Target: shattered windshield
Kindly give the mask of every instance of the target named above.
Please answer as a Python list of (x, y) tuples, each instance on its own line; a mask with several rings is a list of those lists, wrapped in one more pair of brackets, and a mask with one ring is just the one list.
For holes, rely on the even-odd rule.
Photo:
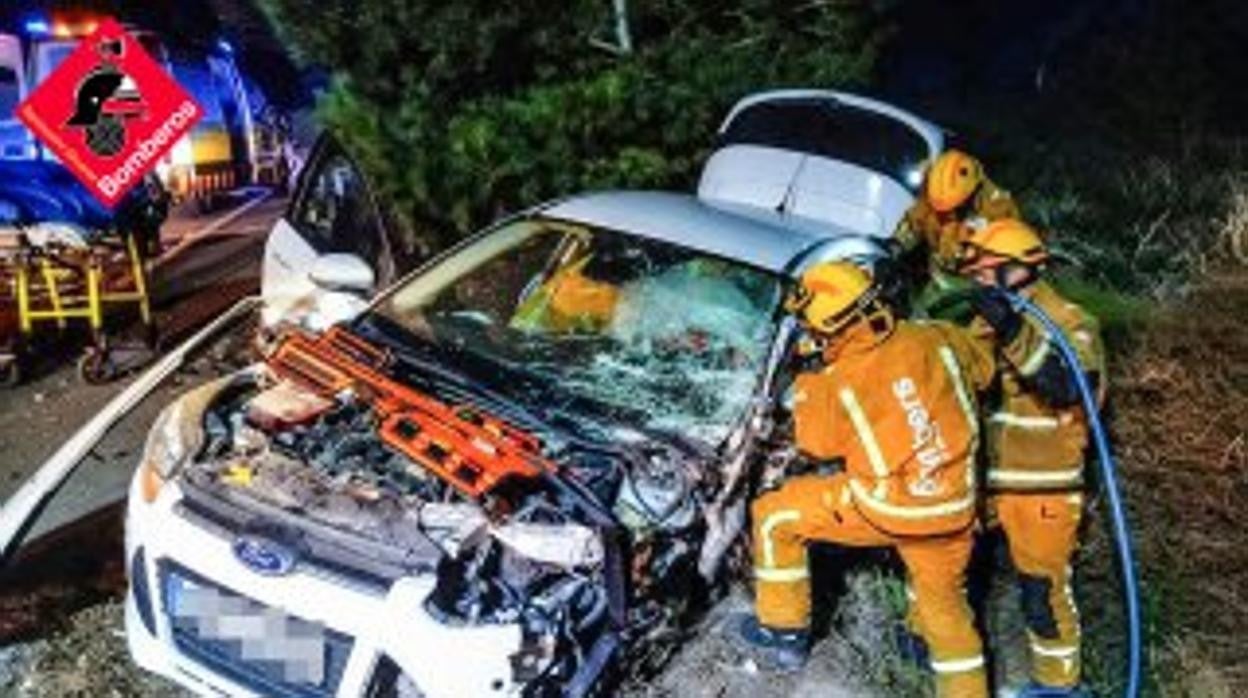
[[(546, 388), (543, 399), (552, 402), (590, 401), (613, 423), (681, 434), (717, 446), (746, 407), (767, 355), (781, 290), (780, 279), (772, 273), (678, 246), (621, 233), (550, 220), (526, 220), (510, 224), (472, 244), (401, 287), (382, 303), (378, 312), (414, 334), (437, 345), (534, 378)], [(562, 409), (565, 405), (547, 404), (542, 407)]]

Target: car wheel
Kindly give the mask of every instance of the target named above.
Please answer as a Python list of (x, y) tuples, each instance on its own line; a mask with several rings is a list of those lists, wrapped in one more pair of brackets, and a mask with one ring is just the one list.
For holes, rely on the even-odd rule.
[(15, 387), (22, 382), (22, 372), (20, 359), (15, 356), (0, 367), (0, 388), (6, 389)]
[(77, 368), (78, 375), (82, 381), (90, 385), (99, 385), (107, 383), (115, 379), (120, 372), (117, 365), (106, 348), (90, 347), (78, 361)]

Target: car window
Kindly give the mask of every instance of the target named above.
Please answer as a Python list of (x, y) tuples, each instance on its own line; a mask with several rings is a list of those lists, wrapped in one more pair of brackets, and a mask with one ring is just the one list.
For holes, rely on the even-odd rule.
[(0, 119), (11, 117), (21, 99), (19, 82), (17, 74), (11, 68), (0, 66)]
[(734, 118), (720, 138), (721, 146), (740, 144), (765, 146), (812, 154), (857, 165), (891, 177), (911, 191), (915, 191), (920, 178), (912, 175), (919, 171), (929, 156), (928, 144), (919, 133), (904, 122), (876, 112), (822, 98), (794, 98), (766, 101), (747, 107)]
[(375, 267), (380, 258), (383, 233), (364, 181), (355, 165), (346, 155), (336, 151), (327, 151), (326, 155), (314, 164), (294, 209), (291, 222), (299, 233), (320, 253), (349, 253), (357, 255)]
[(202, 115), (196, 130), (220, 126), (224, 121), (220, 103), (221, 99), (218, 93), (211, 74), (203, 59), (181, 56), (171, 64), (171, 71), (177, 82), (193, 96), (200, 107)]
[(432, 300), (430, 306), (443, 313), (473, 312), (481, 314), (492, 322), (507, 321), (524, 298), (533, 292), (533, 287), (553, 262), (556, 252), (564, 243), (567, 232), (553, 227), (521, 238), (508, 251), (485, 261), (474, 273), (466, 275)]
[(41, 83), (77, 48), (77, 41), (57, 41), (59, 42), (41, 44), (38, 49), (40, 58), (36, 80), (36, 84)]
[(503, 391), (520, 382), (545, 395), (533, 399), (545, 405), (584, 398), (621, 423), (674, 432), (717, 446), (749, 401), (770, 344), (782, 282), (774, 274), (676, 245), (609, 230), (544, 219), (513, 222), (465, 248), (399, 288), (379, 306), (382, 315), (468, 362), (462, 369), (489, 383), (510, 370), (524, 373), (524, 381), (504, 381)]

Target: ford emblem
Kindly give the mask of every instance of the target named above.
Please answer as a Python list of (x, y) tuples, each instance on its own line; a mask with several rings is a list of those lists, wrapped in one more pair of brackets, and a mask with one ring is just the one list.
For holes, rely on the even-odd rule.
[(297, 559), (296, 553), (291, 547), (262, 536), (246, 534), (236, 538), (232, 547), (235, 557), (247, 568), (261, 575), (268, 576), (282, 576), (290, 573), (296, 565)]

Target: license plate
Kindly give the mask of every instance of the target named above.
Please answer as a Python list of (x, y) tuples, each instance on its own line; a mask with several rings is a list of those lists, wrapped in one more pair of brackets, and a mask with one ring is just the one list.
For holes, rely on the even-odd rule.
[(208, 646), (213, 652), (253, 666), (265, 674), (287, 683), (319, 685), (324, 681), (326, 670), (326, 633), (323, 625), (290, 616), (278, 608), (267, 606), (214, 585), (173, 573), (166, 576), (165, 597), (170, 619), (175, 631), (191, 637), (199, 644)]

